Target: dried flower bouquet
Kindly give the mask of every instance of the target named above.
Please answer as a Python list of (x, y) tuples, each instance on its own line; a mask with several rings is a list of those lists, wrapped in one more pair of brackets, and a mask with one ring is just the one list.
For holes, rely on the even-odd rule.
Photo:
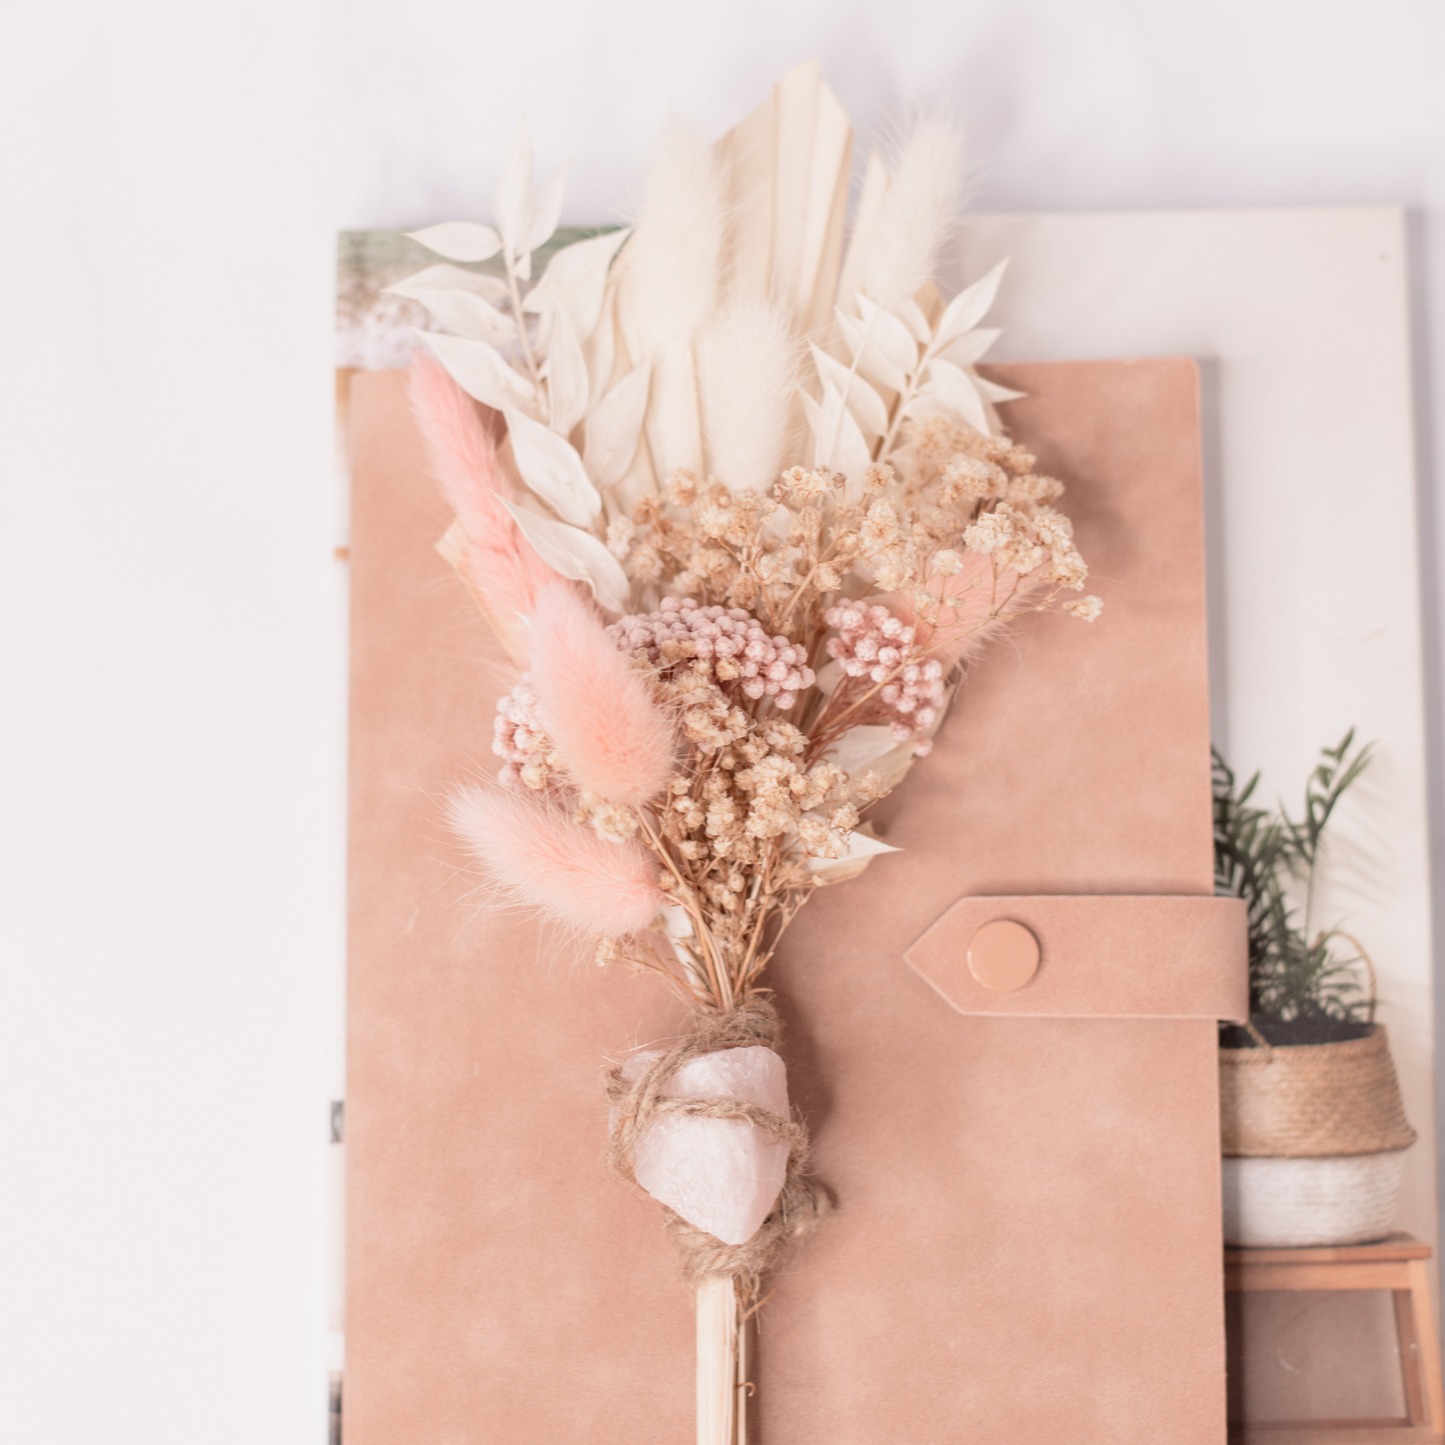
[[(806, 1132), (791, 1116), (764, 971), (783, 931), (816, 888), (852, 877), (887, 848), (863, 817), (926, 752), (967, 662), (1014, 617), (1057, 606), (1091, 622), (1100, 612), (1058, 501), (1064, 489), (1003, 433), (993, 404), (1013, 396), (972, 369), (998, 333), (980, 326), (1000, 282), (1002, 266), (942, 305), (931, 280), (956, 207), (957, 141), (947, 125), (920, 121), (888, 167), (874, 156), (842, 256), (849, 131), (836, 102), (806, 66), (783, 80), (769, 105), (714, 145), (676, 125), (662, 138), (635, 224), (561, 249), (533, 285), (530, 259), (558, 225), (563, 176), (533, 190), (530, 146), (520, 127), (494, 202), (494, 226), (453, 222), (414, 234), (437, 255), (486, 270), (436, 264), (399, 286), (456, 335), (424, 333), (412, 393), (435, 473), (458, 517), (441, 545), (526, 672), (497, 708), (494, 749), (504, 762), (497, 786), (458, 789), (450, 820), (498, 892), (596, 940), (596, 960), (653, 972), (688, 1000), (693, 1021), (674, 1047), (636, 1055), (610, 1073), (614, 1165), (661, 1200), (699, 1298), (699, 1440), (724, 1445), (742, 1438), (740, 1328), (780, 1243), (818, 1221), (826, 1199), (805, 1177)], [(784, 165), (805, 122), (812, 140), (801, 201)]]

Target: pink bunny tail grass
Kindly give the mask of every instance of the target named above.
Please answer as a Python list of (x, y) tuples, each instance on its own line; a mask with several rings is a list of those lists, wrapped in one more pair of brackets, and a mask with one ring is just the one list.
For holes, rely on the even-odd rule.
[[(892, 593), (876, 599), (915, 630), (916, 643), (943, 664), (946, 672), (958, 663), (972, 663), (1005, 628), (1012, 617), (1034, 605), (1044, 591), (1044, 584), (1024, 578), (1021, 583), (1012, 569), (1002, 571), (995, 586), (991, 558), (985, 554), (963, 552), (963, 569), (951, 576), (933, 576), (924, 587), (944, 604), (921, 617), (909, 593)], [(996, 599), (1008, 598), (1004, 617), (988, 618)]]
[(411, 404), (425, 442), (433, 473), (467, 536), (467, 577), (492, 615), (504, 623), (533, 610), (538, 589), (561, 580), (522, 537), (502, 502), (511, 489), (497, 465), (494, 445), (471, 400), (436, 360), (418, 351), (411, 362), (409, 388)]
[(454, 792), (447, 805), (450, 824), (486, 875), (505, 895), (556, 922), (590, 933), (619, 937), (644, 929), (667, 902), (657, 883), (657, 864), (644, 847), (634, 842), (612, 843), (574, 822), (563, 810), (491, 788), (471, 787)]
[(663, 790), (673, 773), (675, 737), (672, 722), (652, 698), (649, 685), (618, 648), (591, 605), (569, 586), (555, 585), (540, 590), (530, 628), (531, 676), (544, 726), (578, 786), (616, 803), (639, 806)]

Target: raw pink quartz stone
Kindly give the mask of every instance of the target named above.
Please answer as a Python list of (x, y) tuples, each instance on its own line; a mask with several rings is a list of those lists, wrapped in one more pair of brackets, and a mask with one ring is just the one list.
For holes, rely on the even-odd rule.
[[(784, 1184), (789, 1148), (765, 1130), (745, 1121), (678, 1116), (656, 1118), (643, 1134), (636, 1151), (635, 1178), (648, 1193), (694, 1225), (728, 1244), (743, 1244), (755, 1233), (772, 1208)], [(785, 1067), (776, 1052), (760, 1045), (708, 1053), (681, 1066), (664, 1090), (665, 1097), (740, 1098), (788, 1119), (790, 1115)], [(621, 1069), (624, 1079), (634, 1080), (660, 1052), (634, 1054)]]

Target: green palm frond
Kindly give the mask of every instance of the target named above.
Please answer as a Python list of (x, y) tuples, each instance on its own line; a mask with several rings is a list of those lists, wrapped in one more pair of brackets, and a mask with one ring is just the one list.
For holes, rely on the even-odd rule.
[[(1370, 745), (1355, 749), (1353, 729), (1333, 748), (1325, 748), (1306, 785), (1303, 815), (1295, 819), (1281, 806), (1271, 811), (1252, 802), (1259, 780), (1258, 772), (1242, 785), (1218, 751), (1212, 749), (1215, 871), (1215, 894), (1241, 898), (1247, 903), (1251, 1017), (1284, 1021), (1309, 1018), (1358, 1019), (1369, 1005), (1359, 981), (1359, 956), (1336, 953), (1333, 932), (1310, 937), (1310, 914), (1322, 841), (1336, 805), (1370, 761)], [(1291, 880), (1305, 883), (1306, 896), (1303, 920), (1287, 892)]]

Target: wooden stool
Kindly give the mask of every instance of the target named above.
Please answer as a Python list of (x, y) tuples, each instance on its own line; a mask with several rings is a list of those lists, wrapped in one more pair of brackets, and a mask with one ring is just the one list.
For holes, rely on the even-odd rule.
[(1286, 1291), (1391, 1290), (1393, 1294), (1407, 1415), (1400, 1419), (1369, 1419), (1282, 1421), (1230, 1426), (1232, 1438), (1260, 1445), (1386, 1445), (1390, 1442), (1445, 1442), (1445, 1393), (1427, 1274), (1431, 1248), (1404, 1233), (1393, 1233), (1381, 1242), (1350, 1246), (1286, 1249), (1226, 1249), (1225, 1254), (1225, 1291)]

